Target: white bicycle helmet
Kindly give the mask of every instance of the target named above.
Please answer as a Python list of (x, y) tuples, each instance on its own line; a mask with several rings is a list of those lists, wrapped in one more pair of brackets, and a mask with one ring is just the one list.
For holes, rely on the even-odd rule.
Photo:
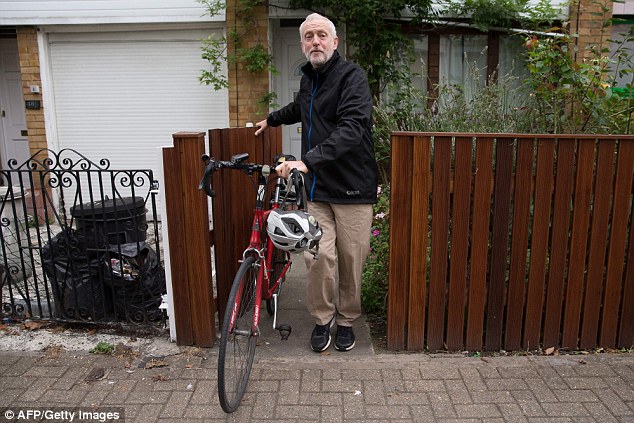
[(267, 230), (268, 234), (276, 248), (293, 253), (299, 253), (309, 249), (316, 247), (322, 236), (322, 231), (318, 223), (314, 217), (305, 211), (298, 210), (284, 211), (272, 210), (269, 214), (267, 221)]

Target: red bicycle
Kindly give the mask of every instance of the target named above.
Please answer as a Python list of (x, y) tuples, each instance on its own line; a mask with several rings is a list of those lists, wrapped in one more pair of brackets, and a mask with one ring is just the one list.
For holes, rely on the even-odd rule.
[[(204, 175), (198, 189), (204, 189), (208, 196), (215, 197), (211, 184), (213, 173), (221, 169), (230, 169), (239, 170), (250, 176), (257, 175), (256, 202), (253, 217), (252, 231), (248, 247), (244, 250), (241, 262), (232, 284), (222, 324), (218, 363), (218, 394), (221, 408), (229, 414), (237, 409), (245, 393), (253, 363), (257, 338), (260, 334), (259, 325), (261, 302), (265, 299), (267, 311), (273, 316), (273, 327), (280, 332), (282, 339), (288, 339), (291, 332), (291, 325), (277, 323), (277, 302), (285, 276), (291, 265), (290, 252), (303, 250), (313, 246), (319, 241), (300, 236), (306, 228), (297, 228), (292, 221), (287, 229), (298, 234), (297, 245), (279, 244), (275, 233), (267, 231), (266, 224), (271, 212), (278, 211), (284, 213), (287, 209), (304, 210), (306, 206), (303, 174), (295, 169), (287, 180), (279, 176), (272, 179), (275, 185), (268, 207), (265, 201), (269, 177), (274, 171), (274, 166), (263, 164), (246, 163), (248, 153), (231, 156), (230, 161), (217, 161), (205, 155), (203, 159), (206, 165)], [(277, 160), (277, 164), (284, 160), (294, 160), (293, 156), (282, 156)]]

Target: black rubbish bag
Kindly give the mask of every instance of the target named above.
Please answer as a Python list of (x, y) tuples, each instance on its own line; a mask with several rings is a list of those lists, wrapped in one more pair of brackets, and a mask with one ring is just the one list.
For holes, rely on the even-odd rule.
[(137, 323), (142, 323), (148, 321), (159, 321), (162, 317), (162, 313), (159, 307), (162, 301), (162, 295), (166, 293), (165, 278), (165, 273), (159, 261), (156, 252), (144, 242), (111, 245), (109, 250), (103, 257), (101, 266), (105, 285), (111, 290), (115, 312), (118, 318)]
[(97, 321), (103, 319), (111, 312), (112, 304), (100, 280), (100, 260), (108, 245), (102, 235), (93, 231), (78, 231), (71, 228), (65, 228), (44, 245), (42, 252), (42, 266), (48, 278), (55, 302), (55, 308), (57, 316), (65, 319), (91, 321)]

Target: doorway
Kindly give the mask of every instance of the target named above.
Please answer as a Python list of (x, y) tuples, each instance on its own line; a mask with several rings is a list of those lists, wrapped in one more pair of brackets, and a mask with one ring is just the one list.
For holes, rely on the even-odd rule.
[[(280, 107), (289, 104), (295, 97), (299, 91), (301, 76), (301, 67), (307, 60), (301, 51), (299, 33), (299, 26), (295, 28), (281, 28), (276, 30), (274, 49), (275, 65), (279, 72), (273, 79), (273, 90), (277, 95), (277, 101)], [(283, 153), (293, 155), (299, 160), (301, 156), (301, 123), (291, 125), (282, 125), (282, 132), (283, 137), (282, 148)]]
[(15, 159), (18, 166), (25, 162), (30, 156), (23, 94), (18, 52), (17, 39), (13, 38), (0, 38), (0, 165), (2, 169), (7, 169), (9, 159)]

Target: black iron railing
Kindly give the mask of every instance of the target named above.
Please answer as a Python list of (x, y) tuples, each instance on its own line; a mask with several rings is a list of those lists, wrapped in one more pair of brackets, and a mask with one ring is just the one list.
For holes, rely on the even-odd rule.
[(157, 185), (152, 170), (111, 170), (109, 160), (103, 159), (96, 163), (74, 150), (66, 149), (56, 152), (43, 148), (22, 164), (10, 159), (7, 169), (0, 170), (0, 240), (0, 284), (2, 296), (2, 318), (10, 320), (29, 318), (87, 322), (149, 324), (163, 320), (159, 308), (165, 289), (165, 279), (162, 264), (156, 203)]

